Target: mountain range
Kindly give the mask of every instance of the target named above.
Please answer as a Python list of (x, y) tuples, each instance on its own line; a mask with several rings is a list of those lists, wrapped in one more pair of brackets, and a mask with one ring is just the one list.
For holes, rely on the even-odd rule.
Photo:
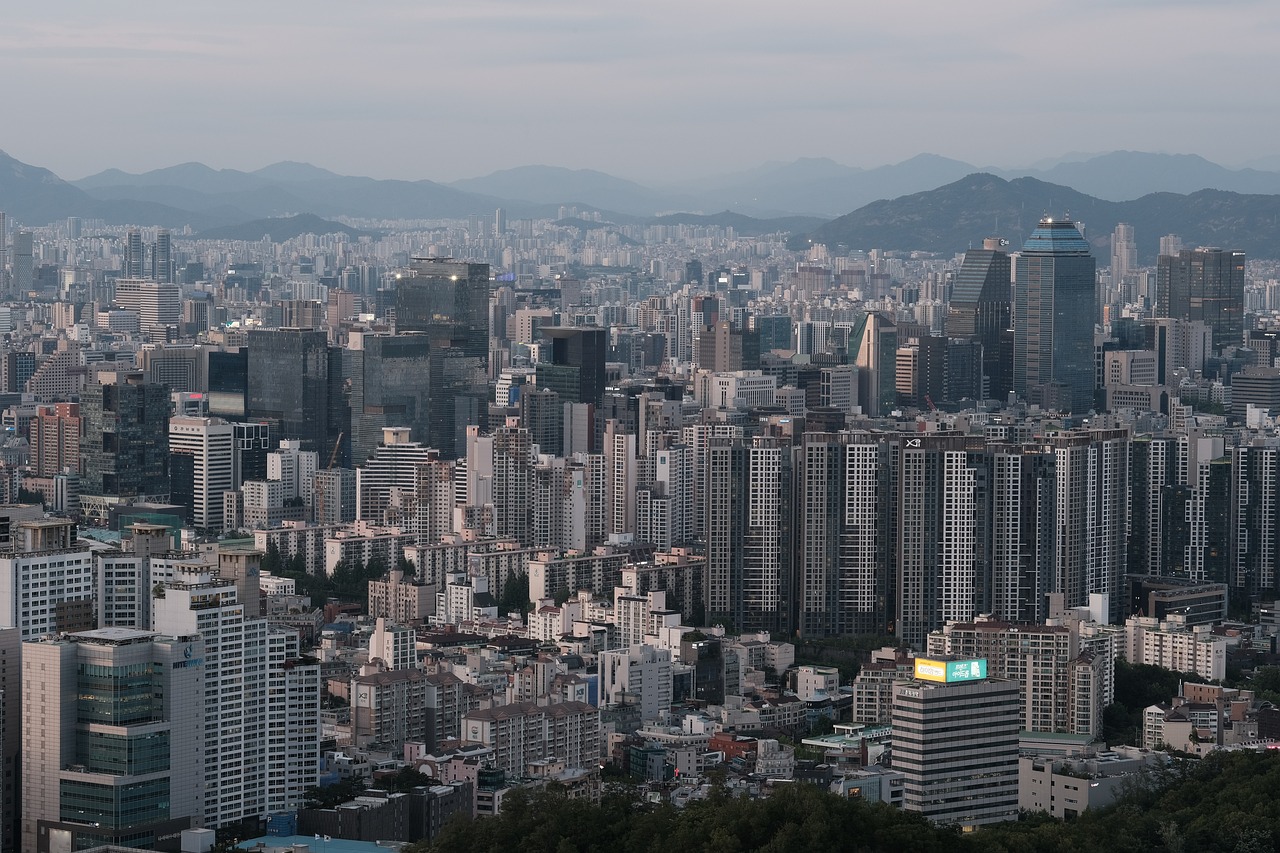
[(513, 218), (558, 218), (567, 207), (600, 212), (612, 224), (673, 222), (731, 224), (743, 235), (782, 230), (849, 245), (958, 251), (987, 234), (999, 232), (1016, 243), (1043, 213), (1069, 210), (1102, 240), (1116, 221), (1132, 222), (1142, 236), (1177, 232), (1189, 243), (1221, 243), (1279, 257), (1274, 224), (1280, 216), (1280, 172), (1257, 168), (1228, 169), (1197, 156), (1117, 151), (1100, 154), (1071, 154), (1018, 170), (984, 168), (927, 153), (899, 163), (865, 170), (820, 157), (770, 163), (751, 170), (670, 184), (647, 185), (596, 171), (531, 165), (453, 182), (387, 180), (341, 175), (306, 163), (281, 162), (250, 172), (187, 163), (137, 174), (112, 169), (72, 182), (0, 153), (0, 208), (21, 223), (38, 225), (70, 216), (100, 218), (112, 224), (189, 226), (199, 234), (248, 223), (243, 233), (285, 234), (292, 227), (278, 220), (303, 214), (376, 220), (488, 217), (500, 206)]
[(1014, 249), (1022, 244), (1043, 216), (1067, 216), (1084, 225), (1087, 238), (1104, 265), (1109, 259), (1109, 238), (1117, 222), (1130, 223), (1139, 237), (1139, 261), (1153, 264), (1160, 235), (1177, 234), (1187, 246), (1210, 245), (1243, 250), (1253, 257), (1280, 258), (1280, 195), (1245, 194), (1203, 189), (1189, 194), (1153, 193), (1131, 201), (1113, 202), (1083, 193), (1073, 188), (1027, 177), (1008, 180), (986, 173), (976, 173), (933, 190), (869, 204), (791, 240), (792, 248), (801, 249), (810, 241), (829, 245), (894, 250), (919, 250), (951, 254), (979, 244), (984, 236), (1006, 237)]

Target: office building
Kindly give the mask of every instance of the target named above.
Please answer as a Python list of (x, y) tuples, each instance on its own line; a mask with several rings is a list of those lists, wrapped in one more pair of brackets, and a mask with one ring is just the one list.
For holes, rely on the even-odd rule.
[(557, 392), (564, 402), (601, 404), (605, 388), (605, 363), (608, 346), (608, 329), (596, 327), (545, 327), (540, 330), (544, 340), (550, 342), (550, 347), (544, 347), (544, 361), (537, 364), (537, 385)]
[(12, 270), (11, 292), (16, 296), (23, 298), (34, 289), (34, 245), (32, 232), (25, 230), (20, 230), (14, 233), (11, 258)]
[(139, 321), (139, 331), (153, 340), (165, 341), (169, 329), (176, 330), (182, 320), (181, 293), (179, 285), (148, 279), (128, 279), (116, 279), (115, 288), (115, 303), (121, 308), (137, 314)]
[(30, 426), (31, 466), (33, 474), (38, 477), (52, 477), (68, 471), (80, 473), (80, 446), (83, 424), (78, 403), (59, 403), (40, 407)]
[(1029, 401), (1049, 408), (1078, 413), (1088, 412), (1092, 406), (1094, 386), (1095, 264), (1089, 245), (1074, 222), (1068, 219), (1042, 219), (1017, 256), (1014, 312), (1013, 390)]
[(233, 425), (218, 418), (175, 417), (169, 420), (170, 500), (189, 509), (186, 521), (200, 531), (210, 534), (221, 532), (223, 523), (223, 495), (234, 488), (235, 429)]
[(248, 332), (247, 419), (270, 423), (275, 439), (299, 439), (302, 449), (329, 456), (342, 430), (341, 420), (331, 423), (331, 395), (334, 383), (341, 384), (341, 375), (331, 375), (331, 360), (325, 331), (307, 328), (286, 327), (278, 329), (253, 329)]
[(920, 813), (934, 823), (973, 827), (1016, 819), (1018, 812), (1018, 743), (1020, 698), (1018, 685), (1011, 681), (986, 677), (986, 661), (959, 661), (916, 658), (914, 680), (895, 683), (893, 690), (892, 729), (892, 766), (904, 776), (903, 809)]
[(1213, 351), (1220, 352), (1225, 346), (1242, 346), (1244, 326), (1243, 308), (1245, 275), (1245, 252), (1208, 247), (1180, 250), (1174, 255), (1161, 255), (1158, 259), (1156, 283), (1157, 301), (1156, 316), (1203, 322), (1213, 330)]
[(150, 272), (150, 277), (160, 283), (173, 283), (175, 279), (174, 260), (172, 254), (172, 239), (170, 231), (166, 229), (158, 229), (152, 255), (152, 262)]
[(1132, 225), (1125, 223), (1118, 223), (1115, 228), (1111, 237), (1111, 263), (1110, 267), (1112, 286), (1118, 288), (1123, 285), (1125, 278), (1137, 269), (1137, 248)]
[(182, 830), (202, 825), (206, 787), (199, 782), (206, 745), (204, 737), (205, 649), (200, 635), (165, 636), (129, 628), (103, 628), (23, 644), (22, 851), (53, 853), (107, 845), (175, 851)]
[(982, 349), (982, 372), (985, 379), (985, 398), (1004, 400), (1012, 387), (1012, 364), (1007, 359), (1003, 340), (1012, 323), (1010, 302), (1012, 270), (1009, 254), (1001, 248), (1005, 242), (997, 238), (986, 238), (982, 249), (967, 250), (953, 287), (945, 325), (946, 336), (953, 338), (961, 337), (980, 342)]
[[(86, 386), (80, 402), (85, 431), (81, 440), (82, 508), (96, 518), (104, 512), (104, 506), (126, 498), (167, 499), (169, 490), (168, 473), (168, 420), (170, 401), (167, 387), (146, 382), (142, 373), (98, 373), (99, 381)], [(88, 496), (94, 496), (98, 505), (90, 509)]]
[(383, 430), (388, 427), (409, 428), (411, 441), (427, 443), (429, 430), (428, 412), (430, 364), (428, 335), (419, 333), (402, 333), (392, 336), (353, 332), (343, 353), (343, 372), (348, 384), (351, 415), (351, 458), (358, 465), (372, 455), (383, 437)]
[(429, 380), (429, 431), (424, 443), (440, 451), (442, 458), (456, 459), (465, 444), (465, 427), (470, 424), (485, 426), (488, 396), (487, 377), (489, 346), (489, 265), (433, 258), (413, 258), (408, 276), (397, 279), (395, 293), (395, 326), (397, 332), (423, 332), (427, 335), (431, 352), (431, 372)]
[(142, 232), (137, 229), (129, 229), (126, 234), (123, 261), (121, 269), (124, 278), (137, 279), (143, 279), (146, 274), (146, 255)]

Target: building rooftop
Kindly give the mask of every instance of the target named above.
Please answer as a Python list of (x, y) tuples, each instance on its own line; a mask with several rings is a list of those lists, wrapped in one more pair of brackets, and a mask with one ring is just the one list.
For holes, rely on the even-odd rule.
[(120, 627), (107, 627), (69, 634), (68, 639), (75, 642), (83, 642), (101, 645), (126, 645), (135, 643), (148, 642), (153, 638), (159, 636), (156, 632)]
[(318, 839), (314, 836), (295, 835), (284, 837), (265, 836), (240, 842), (236, 849), (250, 851), (262, 851), (262, 853), (317, 853), (386, 853), (388, 848), (377, 843), (326, 837)]

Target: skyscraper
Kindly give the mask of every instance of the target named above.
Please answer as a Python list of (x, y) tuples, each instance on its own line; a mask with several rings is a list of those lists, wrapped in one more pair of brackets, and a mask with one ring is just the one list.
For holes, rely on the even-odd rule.
[(1013, 390), (1032, 402), (1077, 413), (1087, 411), (1092, 407), (1094, 386), (1095, 262), (1088, 243), (1072, 220), (1044, 218), (1025, 243), (1017, 259), (1014, 322)]
[(888, 441), (873, 433), (804, 433), (802, 449), (802, 468), (798, 485), (800, 549), (797, 566), (799, 586), (797, 628), (803, 636), (822, 637), (853, 633), (888, 633), (892, 619), (894, 586), (891, 580), (895, 539), (892, 518), (894, 452)]
[(465, 428), (469, 423), (487, 427), (489, 328), (489, 265), (437, 258), (413, 258), (411, 265), (411, 275), (397, 280), (395, 294), (396, 330), (427, 333), (431, 354), (429, 389), (429, 432), (424, 443), (439, 450), (445, 459), (457, 458), (465, 446)]
[(334, 442), (329, 429), (330, 401), (330, 361), (325, 330), (286, 327), (278, 329), (253, 329), (248, 336), (247, 417), (252, 420), (265, 420), (271, 424), (277, 439), (301, 439), (303, 450), (315, 451), (327, 460)]
[(143, 373), (99, 373), (100, 382), (88, 385), (82, 393), (81, 408), (85, 432), (80, 444), (82, 464), (82, 508), (90, 512), (86, 496), (100, 496), (107, 503), (116, 498), (157, 497), (164, 500), (168, 494), (168, 419), (170, 403), (167, 386), (146, 382)]
[(125, 254), (121, 271), (124, 278), (141, 279), (146, 276), (145, 247), (141, 231), (137, 229), (130, 229), (127, 233), (126, 237)]
[(1158, 259), (1156, 285), (1157, 297), (1156, 316), (1203, 322), (1213, 330), (1213, 349), (1218, 351), (1227, 346), (1243, 344), (1243, 313), (1245, 270), (1245, 252), (1208, 247), (1201, 247), (1193, 250), (1180, 250), (1176, 256), (1161, 255)]
[(605, 388), (605, 364), (609, 330), (597, 327), (545, 327), (541, 329), (542, 337), (550, 342), (550, 361), (537, 364), (537, 385), (557, 391), (562, 402), (601, 404)]
[(160, 229), (157, 234), (156, 241), (152, 256), (152, 261), (150, 274), (152, 279), (161, 283), (173, 283), (174, 277), (172, 250), (172, 240), (170, 232), (166, 229)]
[(921, 650), (930, 631), (940, 629), (947, 621), (969, 621), (977, 613), (978, 568), (983, 556), (979, 546), (980, 516), (976, 499), (978, 477), (977, 466), (971, 464), (965, 436), (938, 434), (903, 440), (898, 446), (897, 577), (897, 633), (902, 642)]
[(993, 236), (982, 241), (982, 248), (967, 251), (951, 292), (951, 301), (947, 307), (947, 337), (963, 337), (979, 341), (982, 345), (982, 372), (986, 376), (987, 396), (1002, 401), (1012, 388), (1012, 365), (1004, 361), (1000, 340), (1011, 323), (1009, 297), (1013, 269), (1007, 252), (1000, 248), (1004, 241)]
[(34, 288), (34, 262), (33, 235), (31, 231), (21, 230), (14, 234), (12, 253), (12, 292), (18, 295), (24, 295)]
[(1118, 286), (1122, 283), (1125, 276), (1137, 268), (1137, 249), (1132, 225), (1125, 223), (1117, 223), (1111, 238), (1111, 274), (1113, 286)]
[[(175, 417), (169, 420), (169, 450), (171, 457), (171, 501), (187, 507), (189, 512), (187, 521), (199, 530), (215, 534), (223, 529), (223, 495), (234, 488), (235, 427), (219, 418)], [(184, 457), (180, 464), (174, 457)]]
[(757, 630), (788, 633), (794, 628), (796, 580), (795, 575), (796, 533), (793, 490), (797, 455), (789, 440), (768, 437), (744, 438), (712, 437), (708, 450), (706, 518), (707, 540), (707, 617), (727, 616), (744, 631)]
[(420, 333), (403, 333), (392, 336), (352, 332), (348, 346), (342, 353), (344, 378), (350, 393), (352, 460), (359, 465), (373, 454), (387, 427), (405, 427), (410, 429), (410, 440), (425, 443), (429, 432), (429, 398), (430, 350), (428, 336)]

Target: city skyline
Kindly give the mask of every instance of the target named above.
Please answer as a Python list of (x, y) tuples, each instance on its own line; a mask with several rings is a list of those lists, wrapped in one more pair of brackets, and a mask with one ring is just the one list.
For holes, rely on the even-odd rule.
[[(167, 4), (141, 8), (133, 21), (86, 3), (53, 19), (42, 9), (10, 9), (0, 41), (0, 72), (8, 81), (13, 122), (0, 146), (17, 157), (78, 178), (113, 166), (134, 172), (194, 160), (249, 170), (280, 160), (304, 160), (340, 172), (387, 178), (453, 180), (533, 163), (595, 169), (639, 179), (673, 181), (809, 156), (869, 167), (928, 150), (978, 164), (1030, 165), (1050, 153), (1120, 149), (1192, 151), (1229, 166), (1274, 164), (1275, 94), (1236, 84), (1275, 73), (1271, 47), (1280, 12), (1264, 3), (1133, 3), (1077, 3), (1066, 16), (1056, 7), (990, 2), (981, 10), (933, 2), (911, 14), (817, 3), (783, 18), (764, 4), (692, 8), (661, 4), (622, 11), (570, 2), (543, 2), (535, 9), (497, 1), (448, 10), (382, 3), (354, 18), (322, 5), (231, 6), (219, 20)], [(1191, 33), (1228, 29), (1231, 40), (1201, 40), (1183, 50), (1168, 50)], [(1045, 99), (1045, 76), (1071, 78)], [(1080, 44), (1089, 44), (1089, 63), (1073, 62)], [(90, 128), (95, 145), (81, 144)]]

